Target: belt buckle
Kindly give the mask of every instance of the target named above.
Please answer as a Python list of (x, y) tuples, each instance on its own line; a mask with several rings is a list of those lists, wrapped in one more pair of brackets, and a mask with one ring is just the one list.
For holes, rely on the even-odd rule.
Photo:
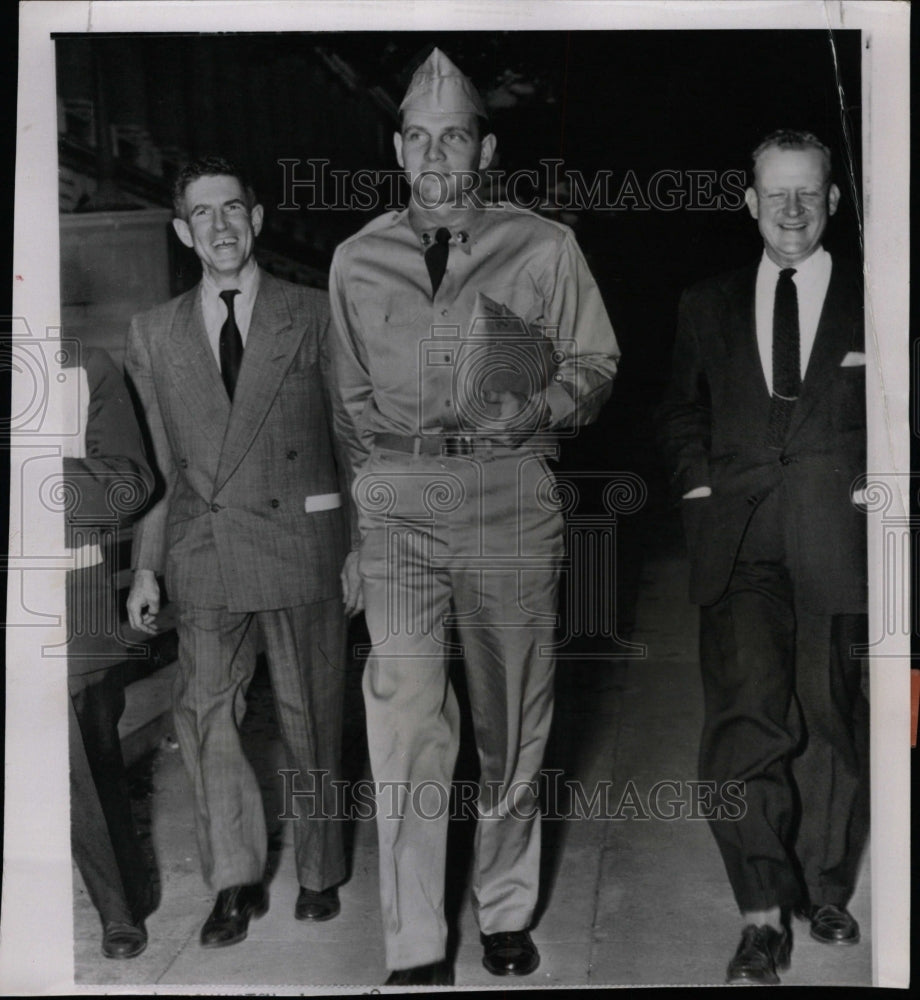
[(457, 456), (472, 455), (474, 448), (474, 440), (472, 436), (466, 435), (446, 435), (443, 440), (442, 453), (447, 456)]

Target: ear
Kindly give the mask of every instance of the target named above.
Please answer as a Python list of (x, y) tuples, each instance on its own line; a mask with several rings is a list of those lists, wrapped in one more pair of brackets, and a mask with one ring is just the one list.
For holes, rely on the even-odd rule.
[(193, 248), (194, 243), (190, 228), (186, 220), (177, 217), (172, 220), (173, 227), (178, 237), (182, 244), (189, 248)]
[(263, 206), (257, 204), (250, 210), (250, 219), (253, 231), (255, 236), (258, 236), (261, 230), (263, 223), (264, 213)]
[(757, 194), (753, 187), (748, 187), (745, 192), (745, 202), (751, 215), (755, 220), (759, 218), (759, 202)]
[(403, 142), (401, 134), (402, 133), (396, 132), (393, 137), (395, 151), (397, 162), (400, 168), (405, 168), (403, 156)]
[(491, 163), (494, 156), (497, 144), (497, 140), (494, 134), (490, 133), (481, 140), (481, 152), (479, 166), (480, 171), (484, 169)]
[(837, 209), (840, 197), (840, 190), (836, 184), (831, 184), (828, 193), (828, 209), (829, 215), (834, 215)]

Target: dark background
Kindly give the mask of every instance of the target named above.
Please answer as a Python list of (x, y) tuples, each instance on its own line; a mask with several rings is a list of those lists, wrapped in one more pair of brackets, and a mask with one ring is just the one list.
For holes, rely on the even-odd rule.
[[(61, 165), (68, 171), (97, 176), (98, 190), (61, 206), (64, 212), (169, 205), (169, 177), (183, 158), (221, 151), (250, 171), (267, 214), (260, 247), (302, 267), (301, 280), (322, 285), (335, 245), (378, 213), (307, 208), (278, 210), (290, 200), (279, 159), (300, 159), (297, 176), (309, 176), (308, 159), (329, 159), (329, 170), (393, 170), (394, 115), (414, 68), (436, 43), (473, 79), (491, 109), (491, 125), (499, 141), (496, 166), (505, 171), (538, 168), (540, 159), (562, 158), (566, 170), (583, 172), (589, 184), (598, 171), (612, 171), (614, 193), (629, 170), (643, 184), (659, 170), (747, 171), (750, 152), (765, 134), (781, 126), (812, 130), (832, 148), (843, 198), (826, 240), (830, 249), (858, 257), (861, 178), (861, 44), (859, 31), (628, 31), (305, 33), (194, 35), (59, 36), (56, 43), (59, 105), (94, 102), (95, 120), (83, 136), (68, 117), (60, 138)], [(550, 203), (549, 214), (573, 225), (607, 303), (624, 357), (612, 400), (599, 421), (564, 448), (562, 463), (589, 469), (632, 469), (654, 486), (660, 475), (654, 444), (653, 412), (666, 378), (678, 296), (687, 283), (755, 259), (761, 251), (756, 225), (744, 207), (662, 210), (626, 200), (621, 208), (560, 214)], [(194, 260), (172, 239), (174, 292), (198, 280)], [(155, 172), (144, 166), (143, 145), (160, 157)], [(100, 124), (106, 126), (104, 143), (91, 141)], [(293, 200), (309, 203), (309, 192), (297, 191)], [(539, 191), (551, 204), (554, 192)]]
[[(845, 147), (844, 122), (851, 131), (855, 185), (841, 185), (845, 198), (829, 232), (829, 245), (858, 255), (859, 245), (853, 190), (861, 191), (860, 42), (859, 32), (776, 31), (658, 32), (601, 32), (278, 35), (130, 39), (144, 52), (138, 65), (157, 67), (180, 88), (178, 102), (152, 85), (144, 98), (161, 124), (149, 123), (153, 134), (166, 126), (179, 134), (190, 155), (211, 150), (212, 139), (243, 161), (267, 186), (260, 194), (269, 207), (278, 156), (325, 156), (331, 134), (342, 135), (343, 165), (393, 167), (384, 115), (366, 131), (355, 118), (335, 111), (328, 94), (336, 86), (327, 76), (300, 75), (304, 61), (317, 68), (316, 47), (321, 44), (360, 62), (367, 81), (378, 82), (398, 104), (408, 77), (403, 63), (436, 42), (485, 90), (509, 67), (553, 84), (551, 96), (495, 113), (504, 166), (533, 167), (539, 157), (565, 156), (568, 168), (747, 168), (747, 154), (762, 134), (780, 125), (814, 129), (838, 154)], [(598, 427), (588, 432), (596, 444), (623, 452), (626, 437), (633, 462), (642, 462), (643, 427), (661, 387), (680, 289), (692, 280), (754, 258), (760, 250), (756, 227), (744, 209), (736, 212), (630, 212), (580, 220), (575, 229), (601, 283), (625, 355), (616, 394)], [(12, 234), (18, 27), (15, 3), (3, 7), (0, 114), (3, 122), (3, 231)], [(291, 93), (252, 88), (249, 71), (252, 63), (278, 71), (288, 61)], [(361, 220), (325, 218), (312, 212), (308, 225), (337, 235), (357, 228)], [(203, 54), (221, 65), (221, 82), (194, 83)], [(6, 362), (0, 373), (0, 402), (7, 413), (10, 369)], [(61, 38), (58, 51), (90, 45), (89, 40)], [(117, 73), (102, 80), (109, 93), (120, 93)], [(4, 243), (5, 274), (12, 274), (11, 241)], [(8, 281), (1, 314), (11, 315)], [(915, 398), (911, 410), (913, 431), (920, 425)], [(125, 37), (113, 41), (132, 60)], [(174, 63), (163, 60), (166, 46), (174, 46)], [(367, 142), (377, 158), (364, 157)], [(840, 75), (835, 77), (832, 40)], [(159, 203), (167, 203), (163, 184)], [(6, 583), (0, 573), (0, 598)]]

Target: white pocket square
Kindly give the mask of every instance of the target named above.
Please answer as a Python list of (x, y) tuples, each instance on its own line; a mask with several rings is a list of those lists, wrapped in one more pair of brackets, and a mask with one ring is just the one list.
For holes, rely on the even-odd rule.
[(866, 357), (865, 353), (852, 351), (847, 353), (841, 363), (841, 367), (847, 367), (866, 366)]
[(329, 510), (337, 509), (342, 506), (342, 500), (341, 493), (328, 493), (330, 494), (312, 495), (305, 498), (304, 508), (306, 513), (310, 513)]

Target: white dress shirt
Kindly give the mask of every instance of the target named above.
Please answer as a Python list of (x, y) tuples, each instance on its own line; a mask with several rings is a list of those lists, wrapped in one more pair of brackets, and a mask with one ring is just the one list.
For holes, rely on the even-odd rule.
[[(219, 293), (224, 290), (219, 288), (209, 276), (204, 275), (201, 282), (201, 301), (205, 327), (210, 348), (220, 368), (219, 344), (220, 331), (228, 315), (228, 310)], [(241, 293), (233, 297), (234, 316), (245, 348), (254, 304), (258, 290), (259, 280), (259, 268), (251, 258), (239, 276), (236, 286)]]
[[(815, 252), (797, 265), (792, 280), (796, 288), (798, 307), (800, 339), (800, 375), (804, 379), (815, 338), (830, 279), (832, 264), (831, 255), (820, 246)], [(782, 269), (764, 253), (758, 269), (755, 294), (755, 313), (757, 344), (767, 388), (772, 395), (773, 362), (772, 358), (773, 336), (773, 315), (776, 285)]]

